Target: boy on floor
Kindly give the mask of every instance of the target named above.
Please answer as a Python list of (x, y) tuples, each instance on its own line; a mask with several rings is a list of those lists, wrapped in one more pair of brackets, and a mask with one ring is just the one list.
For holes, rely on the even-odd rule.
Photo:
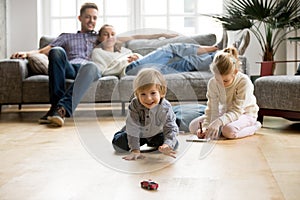
[(176, 136), (179, 131), (176, 121), (176, 117), (169, 102), (164, 98), (167, 90), (166, 82), (162, 74), (158, 71), (152, 68), (145, 68), (140, 71), (134, 81), (133, 85), (135, 96), (130, 103), (126, 120), (126, 126), (114, 135), (112, 142), (114, 149), (118, 152), (130, 151), (130, 154), (124, 157), (125, 160), (133, 160), (146, 158), (142, 153), (141, 155), (140, 146), (146, 144), (152, 147), (158, 148), (159, 151), (164, 154), (175, 158), (175, 150), (178, 146), (178, 142)]

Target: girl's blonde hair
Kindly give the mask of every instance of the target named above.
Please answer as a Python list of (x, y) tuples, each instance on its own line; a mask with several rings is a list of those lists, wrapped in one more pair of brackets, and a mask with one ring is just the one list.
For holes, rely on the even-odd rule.
[(240, 68), (240, 62), (238, 58), (238, 52), (236, 48), (232, 47), (230, 47), (223, 49), (224, 50), (218, 52), (215, 56), (213, 62), (210, 66), (210, 69), (214, 74), (227, 75), (231, 73), (235, 70), (237, 69), (238, 71)]
[(133, 83), (133, 87), (135, 96), (137, 97), (140, 92), (153, 86), (155, 84), (160, 93), (161, 97), (165, 97), (167, 90), (167, 86), (166, 81), (163, 75), (157, 70), (153, 68), (145, 68), (141, 70), (140, 70), (135, 79)]

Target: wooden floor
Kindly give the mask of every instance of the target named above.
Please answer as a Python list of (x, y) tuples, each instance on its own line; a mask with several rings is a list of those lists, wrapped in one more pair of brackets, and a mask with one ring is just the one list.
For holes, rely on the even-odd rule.
[[(124, 125), (124, 118), (118, 108), (108, 106), (96, 107), (96, 111), (87, 107), (83, 109), (78, 109), (73, 119), (67, 119), (64, 127), (56, 128), (37, 124), (37, 119), (43, 115), (48, 108), (44, 106), (24, 106), (20, 112), (15, 106), (3, 108), (0, 118), (0, 200), (89, 200), (93, 199), (110, 200), (133, 200), (150, 199), (169, 200), (173, 199), (192, 200), (213, 199), (228, 200), (295, 200), (300, 198), (300, 123), (293, 123), (281, 118), (267, 117), (263, 126), (254, 136), (237, 140), (224, 140), (208, 143), (188, 143), (184, 140), (192, 136), (186, 133), (179, 135), (180, 145), (176, 159), (169, 158), (156, 152), (152, 153), (146, 153), (146, 159), (135, 161), (126, 161), (121, 159), (122, 155), (115, 154), (110, 143), (113, 134)], [(140, 182), (145, 179), (151, 179), (157, 181), (160, 188), (156, 191), (148, 191), (140, 188)]]

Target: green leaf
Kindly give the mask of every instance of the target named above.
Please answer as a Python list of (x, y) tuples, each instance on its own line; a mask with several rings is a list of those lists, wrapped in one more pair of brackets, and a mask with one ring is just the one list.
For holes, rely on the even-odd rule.
[(249, 29), (254, 35), (258, 41), (263, 51), (268, 51), (268, 53), (272, 52), (274, 55), (281, 42), (285, 39), (287, 34), (299, 28), (300, 26), (300, 0), (230, 0), (225, 5), (225, 11), (226, 11), (224, 15), (211, 15), (211, 17), (215, 18), (222, 24), (225, 29), (234, 31), (238, 30)]

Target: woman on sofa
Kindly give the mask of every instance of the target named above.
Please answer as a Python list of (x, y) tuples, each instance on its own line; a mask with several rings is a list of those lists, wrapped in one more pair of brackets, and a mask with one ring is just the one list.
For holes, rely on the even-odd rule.
[(121, 46), (122, 44), (128, 41), (136, 39), (156, 39), (162, 37), (169, 38), (176, 37), (178, 34), (168, 34), (162, 33), (156, 34), (140, 35), (136, 35), (124, 37), (117, 37), (113, 25), (104, 24), (100, 29), (98, 33), (98, 38), (96, 42), (95, 47), (92, 52), (91, 57), (92, 61), (97, 64), (103, 76), (111, 75), (120, 76), (125, 75), (125, 69), (128, 64), (133, 61), (139, 58), (143, 57), (143, 56), (132, 52), (131, 50)]
[(128, 64), (130, 59), (134, 60), (141, 56), (137, 54), (133, 54), (131, 50), (121, 46), (121, 43), (128, 41), (131, 38), (121, 39), (122, 40), (117, 39), (114, 29), (111, 25), (103, 25), (100, 29), (98, 33), (98, 38), (96, 42), (95, 47), (92, 52), (91, 57), (92, 61), (96, 63), (101, 72), (103, 76), (112, 75), (120, 76), (124, 75), (124, 69)]
[(156, 67), (156, 68), (164, 74), (188, 71), (199, 71), (208, 70), (208, 66), (212, 61), (216, 51), (220, 48), (216, 46), (202, 46), (193, 44), (183, 43), (169, 44), (157, 49), (144, 57), (131, 51), (131, 50), (121, 46), (118, 42), (125, 42), (133, 39), (137, 39), (141, 38), (146, 39), (152, 39), (162, 37), (170, 38), (177, 35), (171, 34), (163, 34), (145, 35), (135, 36), (134, 38), (128, 37), (116, 37), (116, 33), (113, 26), (105, 24), (101, 27), (98, 34), (98, 39), (95, 48), (93, 49), (91, 57), (92, 61), (96, 63), (100, 69), (103, 75), (114, 75), (121, 76), (126, 74), (129, 75), (136, 75), (139, 69), (146, 67), (150, 64), (152, 68), (154, 62)]

